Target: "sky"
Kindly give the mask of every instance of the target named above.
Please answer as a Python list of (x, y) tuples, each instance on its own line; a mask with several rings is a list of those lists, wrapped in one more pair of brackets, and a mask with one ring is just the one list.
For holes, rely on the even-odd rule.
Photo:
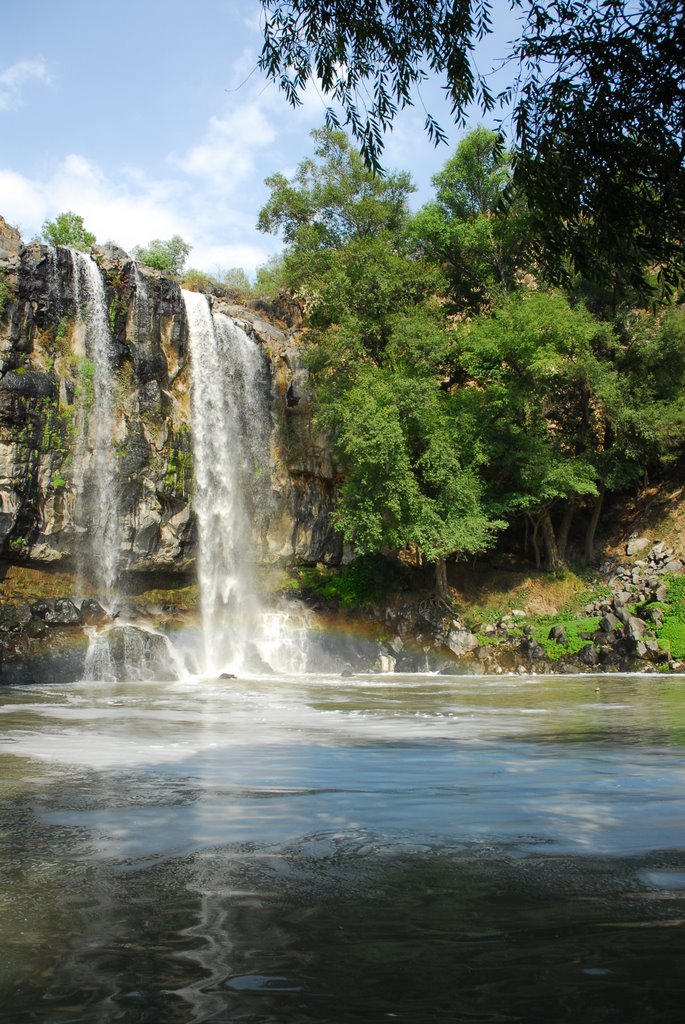
[[(277, 172), (292, 174), (299, 162), (311, 153), (310, 130), (322, 126), (326, 103), (314, 87), (307, 89), (302, 106), (293, 110), (275, 85), (254, 68), (261, 45), (261, 7), (258, 0), (122, 0), (110, 4), (91, 0), (2, 0), (2, 30), (0, 34), (0, 214), (28, 240), (40, 232), (43, 222), (68, 209), (80, 214), (99, 242), (113, 241), (126, 250), (178, 234), (193, 246), (188, 265), (216, 275), (231, 267), (242, 267), (250, 274), (282, 247), (279, 239), (256, 231), (257, 214), (269, 195), (263, 179)], [(410, 172), (418, 188), (412, 203), (417, 206), (431, 199), (430, 179), (449, 157), (462, 133), (451, 124), (438, 81), (422, 86), (422, 102), (449, 132), (449, 145), (434, 148), (423, 132), (424, 113), (419, 104), (403, 113), (387, 139), (384, 166)], [(507, 0), (495, 0), (495, 36), (478, 59), (481, 72), (515, 31)], [(474, 110), (473, 125), (484, 119)]]

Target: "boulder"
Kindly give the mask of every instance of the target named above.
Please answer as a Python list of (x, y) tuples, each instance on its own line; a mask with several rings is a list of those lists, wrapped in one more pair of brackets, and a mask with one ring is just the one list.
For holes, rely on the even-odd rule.
[(80, 609), (83, 625), (101, 625), (109, 619), (109, 615), (97, 600), (93, 598), (83, 599)]
[(624, 627), (624, 634), (627, 639), (634, 641), (641, 640), (647, 630), (643, 620), (635, 616), (629, 616)]
[(600, 620), (599, 627), (604, 633), (609, 633), (617, 629), (620, 623), (619, 617), (611, 612), (606, 612)]
[(71, 600), (66, 598), (56, 598), (37, 602), (30, 606), (34, 616), (43, 620), (50, 626), (57, 627), (79, 625), (83, 622), (81, 613)]
[(615, 614), (618, 620), (625, 625), (630, 617), (631, 614), (627, 606), (617, 603), (615, 606)]
[(452, 628), (443, 640), (444, 645), (457, 657), (461, 657), (477, 649), (479, 645), (477, 637), (465, 628)]
[(114, 626), (93, 638), (86, 658), (85, 677), (103, 680), (136, 681), (152, 678), (173, 681), (179, 677), (174, 659), (170, 656), (169, 643), (166, 637), (131, 625)]
[(593, 644), (589, 644), (578, 652), (575, 656), (576, 660), (583, 666), (592, 667), (596, 666), (600, 661), (598, 652)]
[(394, 655), (399, 655), (404, 649), (404, 643), (401, 637), (398, 635), (393, 638), (388, 644), (388, 646)]
[(540, 660), (546, 658), (546, 653), (544, 649), (537, 641), (530, 637), (524, 636), (521, 640), (520, 651), (531, 660)]
[(645, 550), (650, 547), (651, 541), (646, 537), (636, 537), (629, 540), (626, 546), (626, 555), (631, 556)]

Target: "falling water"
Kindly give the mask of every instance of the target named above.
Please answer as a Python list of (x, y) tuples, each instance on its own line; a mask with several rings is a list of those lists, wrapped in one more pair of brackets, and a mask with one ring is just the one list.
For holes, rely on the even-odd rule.
[(187, 313), (192, 381), (192, 418), (195, 477), (195, 505), (199, 535), (198, 572), (200, 586), (205, 674), (216, 675), (224, 671), (243, 671), (258, 656), (252, 641), (258, 632), (260, 611), (255, 591), (251, 553), (253, 543), (247, 507), (251, 504), (255, 515), (264, 504), (260, 499), (268, 461), (267, 437), (271, 422), (264, 385), (265, 363), (260, 350), (234, 322), (221, 314), (212, 315), (207, 298), (200, 293), (182, 292)]
[(187, 674), (183, 661), (170, 639), (160, 631), (141, 624), (123, 623), (101, 629), (89, 628), (89, 644), (84, 667), (84, 679), (104, 682), (158, 680), (177, 680), (185, 678)]
[(146, 336), (152, 332), (151, 313), (146, 282), (138, 267), (136, 260), (131, 256), (131, 266), (135, 285), (133, 314), (134, 318), (136, 340), (140, 343)]
[(74, 297), (84, 329), (84, 345), (86, 358), (79, 367), (79, 387), (80, 393), (78, 431), (76, 447), (76, 501), (75, 518), (85, 529), (86, 543), (79, 553), (79, 573), (95, 580), (103, 600), (113, 601), (118, 573), (121, 536), (119, 491), (116, 479), (114, 381), (114, 351), (104, 287), (98, 266), (90, 256), (70, 249), (73, 269)]

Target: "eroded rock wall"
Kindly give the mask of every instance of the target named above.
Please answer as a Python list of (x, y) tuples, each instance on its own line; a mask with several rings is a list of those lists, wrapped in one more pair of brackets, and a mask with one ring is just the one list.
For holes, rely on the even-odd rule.
[[(0, 544), (6, 555), (38, 563), (57, 562), (75, 566), (88, 524), (76, 498), (92, 457), (92, 434), (78, 424), (94, 422), (98, 412), (93, 406), (92, 365), (74, 256), (68, 249), (22, 244), (19, 236), (0, 219)], [(190, 424), (190, 371), (185, 310), (178, 283), (154, 270), (134, 263), (126, 253), (110, 246), (92, 251), (104, 283), (113, 359), (115, 482), (121, 526), (120, 566), (131, 572), (187, 572), (195, 560), (196, 527), (192, 501), (193, 463)], [(329, 521), (337, 478), (327, 446), (313, 431), (307, 381), (295, 332), (222, 295), (209, 298), (213, 308), (232, 317), (263, 348), (267, 361), (264, 387), (269, 390), (272, 422), (268, 507), (255, 517), (254, 544), (256, 561), (339, 561), (343, 549)]]

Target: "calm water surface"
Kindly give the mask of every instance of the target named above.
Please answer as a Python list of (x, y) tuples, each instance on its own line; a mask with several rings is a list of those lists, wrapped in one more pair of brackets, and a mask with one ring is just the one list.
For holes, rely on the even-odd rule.
[(685, 677), (510, 678), (372, 676), (353, 679), (322, 677), (25, 687), (0, 689), (0, 1022), (154, 1024), (308, 1022), (579, 1022), (680, 1022), (685, 993)]

